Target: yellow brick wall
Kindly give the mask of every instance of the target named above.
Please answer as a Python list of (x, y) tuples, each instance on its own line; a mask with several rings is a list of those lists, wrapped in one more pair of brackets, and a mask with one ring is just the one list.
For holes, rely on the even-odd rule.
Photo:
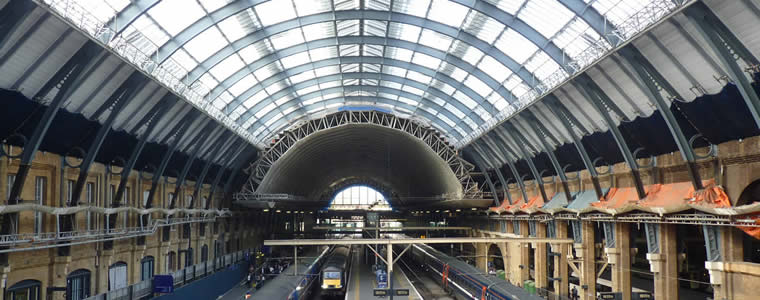
[[(134, 238), (114, 241), (113, 250), (103, 250), (103, 243), (93, 243), (71, 246), (70, 256), (64, 257), (58, 256), (56, 248), (15, 252), (9, 253), (9, 266), (1, 270), (5, 289), (28, 278), (41, 281), (41, 299), (64, 299), (64, 292), (54, 292), (49, 296), (45, 290), (49, 287), (65, 287), (67, 274), (80, 269), (85, 269), (91, 272), (91, 295), (108, 291), (108, 268), (116, 262), (127, 262), (129, 284), (140, 282), (141, 268), (141, 261), (144, 257), (153, 256), (155, 274), (166, 273), (166, 257), (170, 250), (176, 253), (189, 247), (193, 247), (193, 264), (201, 263), (201, 249), (204, 244), (208, 246), (208, 259), (214, 259), (214, 241), (221, 237), (213, 234), (213, 223), (207, 223), (204, 238), (198, 235), (199, 224), (192, 224), (192, 233), (190, 241), (181, 238), (181, 225), (174, 225), (170, 240), (165, 242), (161, 239), (161, 230), (154, 234), (146, 237), (146, 245), (137, 245)], [(32, 203), (35, 198), (35, 177), (43, 177), (46, 181), (44, 205), (60, 207), (67, 199), (67, 180), (76, 181), (79, 170), (74, 168), (62, 168), (62, 159), (59, 155), (38, 151), (21, 195), (25, 203)], [(118, 187), (120, 176), (107, 173), (106, 166), (95, 162), (91, 168), (86, 182), (92, 183), (95, 190), (94, 199), (99, 207), (107, 204), (110, 186)], [(137, 172), (132, 172), (127, 182), (129, 189), (129, 206), (142, 207), (143, 192), (150, 189), (152, 174), (145, 174), (142, 179)], [(7, 194), (7, 175), (18, 172), (19, 160), (2, 157), (0, 161), (0, 194), (5, 198)], [(174, 184), (168, 184), (162, 179), (154, 199), (154, 207), (168, 207), (168, 193), (174, 192)], [(241, 239), (241, 248), (252, 247), (254, 239), (253, 234), (245, 234), (242, 230), (225, 234), (225, 240)], [(20, 233), (33, 233), (34, 212), (21, 212), (20, 217)], [(49, 215), (43, 214), (43, 232), (55, 232), (56, 228), (55, 218)], [(76, 217), (76, 230), (85, 230), (87, 226), (87, 213), (78, 213)], [(188, 180), (180, 192), (186, 195), (192, 195), (196, 183)], [(92, 214), (94, 229), (104, 227), (104, 221), (101, 214)], [(127, 221), (129, 226), (139, 226), (139, 220), (136, 216), (130, 215)], [(175, 267), (184, 268), (184, 256), (176, 255)], [(182, 196), (176, 203), (177, 207), (186, 207), (186, 196)], [(84, 206), (86, 199), (86, 185), (79, 202)], [(117, 228), (123, 227), (123, 215), (118, 217), (116, 224)], [(210, 186), (205, 184), (200, 195), (208, 195)], [(194, 207), (201, 208), (201, 199), (195, 199)], [(68, 162), (75, 165), (79, 163), (78, 159), (68, 158)], [(14, 146), (13, 153), (21, 152), (19, 148)], [(163, 218), (157, 212), (152, 218)], [(233, 251), (237, 250), (234, 241), (231, 246)], [(177, 178), (169, 178), (168, 182), (175, 182)], [(116, 168), (111, 172), (118, 173), (121, 168)], [(221, 223), (219, 233), (224, 231)], [(0, 300), (5, 299), (5, 295), (0, 295)], [(223, 196), (219, 192), (215, 198)], [(226, 241), (221, 241), (223, 248)]]

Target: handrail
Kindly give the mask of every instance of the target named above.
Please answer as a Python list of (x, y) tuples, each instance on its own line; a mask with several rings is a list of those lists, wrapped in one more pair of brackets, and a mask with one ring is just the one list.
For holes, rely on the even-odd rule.
[[(210, 259), (204, 262), (184, 268), (166, 275), (172, 275), (174, 280), (174, 286), (176, 287), (184, 285), (190, 282), (212, 274), (223, 268), (239, 262), (243, 261), (245, 251), (251, 252), (251, 248), (244, 251), (242, 250), (212, 259)], [(139, 299), (153, 294), (153, 287), (152, 278), (127, 286), (123, 288), (92, 296), (84, 300), (122, 300)]]

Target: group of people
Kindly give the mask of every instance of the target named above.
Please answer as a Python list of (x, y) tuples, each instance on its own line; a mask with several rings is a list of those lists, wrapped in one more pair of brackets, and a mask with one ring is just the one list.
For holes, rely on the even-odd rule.
[(246, 284), (254, 288), (258, 288), (260, 284), (266, 280), (279, 274), (289, 267), (290, 261), (286, 260), (266, 260), (261, 266), (257, 268), (254, 264), (250, 264), (248, 274), (246, 278)]

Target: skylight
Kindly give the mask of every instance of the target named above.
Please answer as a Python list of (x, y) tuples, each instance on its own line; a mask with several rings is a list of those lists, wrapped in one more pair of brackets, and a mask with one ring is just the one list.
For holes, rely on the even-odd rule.
[[(441, 130), (459, 148), (538, 98), (550, 88), (559, 85), (574, 72), (596, 61), (602, 54), (599, 49), (613, 49), (621, 40), (607, 40), (613, 28), (617, 37), (627, 38), (643, 29), (642, 24), (653, 24), (666, 13), (652, 14), (652, 8), (670, 12), (678, 6), (670, 0), (499, 0), (471, 1), (429, 0), (280, 0), (258, 1), (198, 0), (147, 0), (143, 1), (111, 0), (42, 0), (49, 6), (118, 53), (233, 130), (253, 143), (262, 146), (274, 135), (303, 119), (349, 103), (378, 102), (400, 116), (410, 113)], [(588, 21), (589, 16), (602, 16), (603, 20)], [(145, 64), (144, 60), (154, 60), (157, 64)], [(588, 24), (604, 24), (601, 29)], [(642, 9), (650, 13), (637, 16)], [(347, 73), (357, 73), (344, 80)]]

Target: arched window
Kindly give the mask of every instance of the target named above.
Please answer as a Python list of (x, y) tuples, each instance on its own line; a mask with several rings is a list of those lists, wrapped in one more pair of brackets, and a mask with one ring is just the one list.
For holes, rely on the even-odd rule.
[(153, 256), (145, 256), (141, 261), (141, 281), (143, 281), (148, 280), (152, 278), (154, 274), (154, 264), (155, 260)]
[(192, 265), (193, 265), (193, 248), (188, 248), (185, 252), (185, 263), (184, 267), (188, 267)]
[(201, 249), (201, 262), (206, 262), (208, 259), (208, 246), (204, 244)]
[(328, 209), (333, 210), (387, 210), (391, 210), (391, 207), (383, 195), (383, 194), (370, 187), (362, 185), (355, 185), (341, 190), (333, 199)]
[(15, 284), (6, 290), (6, 300), (39, 300), (41, 299), (40, 295), (41, 283), (40, 281), (34, 280), (28, 279), (30, 280), (24, 280)]
[(127, 274), (127, 264), (124, 262), (117, 262), (109, 267), (109, 275), (108, 279), (109, 283), (109, 291), (115, 290), (126, 287), (128, 285)]
[(84, 269), (80, 269), (70, 273), (67, 277), (66, 296), (66, 300), (81, 300), (90, 297), (91, 273), (89, 270)]
[(167, 255), (166, 264), (166, 271), (170, 273), (175, 271), (176, 267), (176, 254), (174, 251), (170, 251)]

